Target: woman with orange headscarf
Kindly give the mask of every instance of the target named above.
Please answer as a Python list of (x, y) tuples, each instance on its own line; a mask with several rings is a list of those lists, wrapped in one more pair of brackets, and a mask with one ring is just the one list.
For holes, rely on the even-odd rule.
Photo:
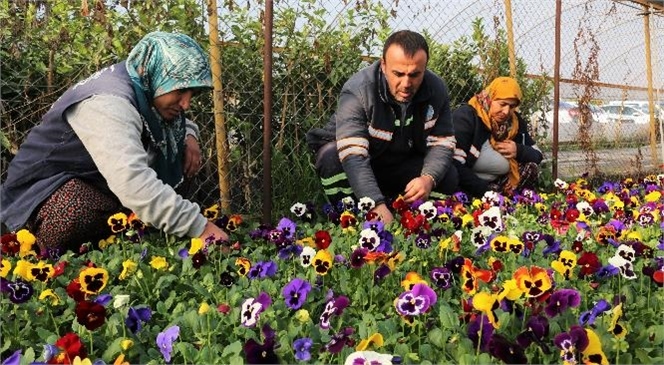
[(509, 77), (497, 77), (485, 89), (471, 98), (467, 104), (462, 104), (453, 113), (453, 121), (457, 143), (454, 158), (455, 165), (459, 173), (460, 189), (471, 196), (480, 197), (487, 191), (492, 190), (507, 194), (516, 189), (534, 188), (539, 172), (538, 164), (542, 161), (543, 155), (528, 132), (526, 122), (516, 110), (522, 99), (521, 90), (516, 80)]

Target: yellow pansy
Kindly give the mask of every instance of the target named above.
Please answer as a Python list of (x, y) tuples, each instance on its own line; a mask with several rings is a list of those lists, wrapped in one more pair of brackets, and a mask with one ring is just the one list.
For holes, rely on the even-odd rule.
[(33, 264), (29, 271), (29, 275), (33, 280), (37, 280), (42, 282), (46, 282), (50, 278), (53, 276), (54, 270), (53, 265), (49, 264), (44, 261), (40, 261), (36, 264)]
[(110, 235), (109, 237), (105, 239), (101, 239), (98, 243), (100, 249), (103, 250), (105, 249), (116, 241), (116, 235)]
[(109, 277), (107, 270), (100, 268), (92, 267), (88, 267), (80, 272), (79, 276), (79, 280), (81, 287), (82, 291), (87, 294), (97, 294), (101, 292), (105, 287), (108, 281)]
[(213, 221), (219, 217), (219, 213), (220, 207), (218, 203), (204, 209), (203, 214), (209, 221)]
[(202, 302), (198, 310), (198, 314), (201, 315), (205, 314), (206, 313), (210, 310), (210, 306), (206, 302)]
[(662, 192), (659, 190), (654, 190), (644, 196), (644, 201), (647, 202), (658, 202), (662, 197)]
[(241, 276), (246, 276), (249, 271), (251, 267), (251, 263), (249, 259), (242, 257), (236, 258), (235, 265), (239, 267), (237, 273)]
[(119, 233), (124, 231), (127, 229), (128, 221), (128, 216), (124, 213), (120, 212), (113, 215), (107, 220), (107, 224), (110, 226), (112, 233)]
[(155, 269), (158, 270), (165, 270), (169, 267), (168, 263), (164, 257), (160, 256), (153, 256), (150, 262), (150, 266)]
[(20, 245), (19, 256), (24, 257), (30, 255), (36, 256), (35, 250), (34, 252), (33, 246), (36, 241), (36, 237), (26, 229), (20, 229), (16, 234), (16, 238)]
[[(582, 352), (584, 363), (593, 363), (603, 365), (608, 365), (609, 363), (607, 358), (602, 349), (600, 339), (596, 333), (592, 330), (587, 328), (585, 330), (588, 337), (588, 345)], [(592, 358), (592, 361), (589, 360)]]
[(0, 277), (5, 278), (6, 278), (10, 271), (12, 266), (10, 261), (6, 259), (2, 259), (1, 261), (0, 268)]
[(325, 250), (319, 250), (316, 254), (313, 259), (312, 264), (317, 274), (322, 275), (326, 275), (332, 267), (333, 263), (333, 258), (329, 251)]
[(405, 279), (401, 281), (401, 286), (407, 291), (412, 290), (415, 284), (422, 283), (429, 285), (428, 284), (418, 273), (412, 271), (407, 273)]
[(13, 271), (13, 275), (16, 277), (17, 276), (27, 281), (34, 281), (34, 276), (33, 278), (30, 274), (30, 269), (32, 268), (33, 264), (28, 261), (24, 260), (21, 260), (17, 261), (16, 265)]
[(76, 356), (73, 361), (72, 364), (73, 365), (92, 365), (92, 363), (90, 359), (86, 357), (85, 359), (82, 359), (78, 356)]
[(296, 244), (303, 246), (313, 247), (314, 249), (316, 246), (315, 241), (313, 237), (309, 236), (310, 237), (305, 237), (296, 241)]
[(305, 309), (299, 309), (295, 314), (295, 318), (301, 323), (305, 323), (309, 321), (310, 320), (310, 316), (309, 312)]
[(557, 272), (567, 279), (571, 278), (573, 273), (573, 269), (577, 263), (577, 259), (576, 254), (572, 251), (564, 250), (559, 253), (559, 258), (551, 263), (551, 267)]
[(518, 287), (515, 279), (511, 279), (503, 282), (502, 290), (498, 293), (498, 297), (500, 300), (505, 299), (512, 301), (519, 299), (524, 292)]
[(371, 345), (373, 345), (373, 348), (376, 349), (382, 347), (384, 342), (383, 337), (380, 333), (373, 333), (369, 338), (361, 340), (357, 347), (356, 346), (356, 351), (363, 351), (367, 349)]
[(133, 340), (129, 339), (125, 339), (120, 342), (121, 348), (125, 351), (126, 351), (133, 347), (134, 343)]
[(51, 306), (56, 306), (60, 303), (60, 299), (58, 295), (51, 289), (46, 289), (39, 295), (39, 300), (46, 301), (50, 301)]
[(137, 267), (137, 263), (129, 259), (127, 259), (122, 263), (123, 269), (119, 276), (119, 280), (124, 280), (135, 271)]
[(484, 313), (487, 317), (489, 321), (497, 330), (500, 326), (499, 322), (498, 324), (498, 319), (494, 311), (499, 308), (500, 302), (496, 294), (490, 294), (486, 292), (477, 292), (473, 297), (472, 302), (475, 309), (480, 311)]
[(198, 238), (192, 238), (191, 241), (191, 245), (188, 252), (189, 255), (193, 255), (200, 251), (203, 248), (204, 244), (203, 240), (197, 237)]

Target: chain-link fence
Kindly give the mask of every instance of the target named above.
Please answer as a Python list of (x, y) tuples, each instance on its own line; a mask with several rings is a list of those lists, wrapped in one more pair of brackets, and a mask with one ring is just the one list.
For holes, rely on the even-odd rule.
[[(426, 34), (431, 48), (429, 67), (447, 79), (453, 106), (466, 101), (494, 76), (510, 74), (509, 41), (512, 32), (515, 58), (514, 71), (524, 89), (525, 101), (521, 108), (548, 157), (547, 167), (552, 171), (553, 161), (560, 177), (571, 178), (584, 174), (630, 176), (662, 171), (659, 132), (664, 96), (664, 18), (662, 1), (561, 0), (560, 26), (560, 98), (557, 142), (553, 137), (553, 77), (555, 73), (556, 1), (455, 0), (442, 2), (431, 0), (369, 0), (359, 1), (299, 0), (275, 1), (272, 24), (273, 46), (270, 152), (263, 149), (265, 1), (217, 1), (221, 78), (218, 103), (224, 108), (214, 115), (212, 96), (201, 96), (189, 116), (202, 127), (201, 144), (207, 159), (197, 179), (188, 185), (189, 194), (205, 206), (220, 200), (220, 179), (229, 187), (227, 199), (233, 212), (260, 215), (265, 186), (263, 156), (271, 152), (272, 206), (281, 213), (294, 202), (323, 201), (322, 189), (311, 164), (311, 155), (306, 146), (305, 134), (311, 127), (323, 125), (334, 111), (339, 90), (351, 74), (380, 57), (383, 40), (395, 29), (412, 29)], [(31, 126), (67, 86), (102, 66), (121, 60), (142, 35), (155, 29), (185, 31), (207, 48), (212, 1), (191, 0), (135, 1), (122, 0), (32, 1), (11, 1), (9, 9), (0, 9), (2, 16), (2, 179), (7, 165)], [(649, 84), (655, 103), (649, 109)]]

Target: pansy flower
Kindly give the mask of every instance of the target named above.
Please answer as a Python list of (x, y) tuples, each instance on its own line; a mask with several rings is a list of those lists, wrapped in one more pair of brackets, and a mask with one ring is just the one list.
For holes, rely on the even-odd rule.
[(276, 228), (284, 233), (284, 235), (287, 239), (292, 240), (294, 237), (297, 226), (296, 223), (289, 219), (285, 217), (280, 219), (278, 223)]
[(158, 270), (167, 270), (169, 266), (169, 265), (165, 257), (161, 256), (152, 256), (152, 257), (149, 264), (153, 269)]
[(346, 345), (353, 346), (354, 342), (350, 337), (354, 332), (354, 329), (351, 327), (346, 327), (339, 332), (333, 335), (330, 341), (326, 344), (324, 348), (330, 353), (335, 354), (340, 353)]
[(376, 205), (374, 200), (368, 197), (363, 197), (361, 198), (360, 198), (357, 204), (357, 208), (359, 212), (363, 213), (367, 213), (373, 209)]
[(362, 247), (354, 250), (351, 255), (350, 259), (350, 263), (352, 268), (360, 268), (364, 265), (366, 261), (366, 257), (369, 252), (368, 249)]
[(579, 325), (584, 326), (593, 325), (597, 317), (601, 315), (605, 312), (609, 310), (611, 306), (606, 300), (602, 299), (595, 304), (591, 310), (582, 312), (579, 317)]
[(123, 261), (122, 266), (123, 268), (119, 276), (119, 280), (124, 280), (128, 278), (132, 273), (136, 271), (137, 265), (137, 263), (130, 259), (126, 259), (128, 260)]
[(361, 248), (364, 248), (371, 252), (376, 251), (376, 250), (380, 244), (380, 238), (377, 232), (370, 228), (365, 228), (360, 232), (360, 236), (358, 242)]
[(332, 238), (328, 232), (324, 230), (318, 230), (315, 234), (314, 236), (315, 242), (316, 247), (320, 250), (321, 249), (327, 249), (330, 245), (332, 241)]
[(303, 267), (308, 267), (312, 264), (313, 260), (316, 255), (316, 250), (313, 248), (309, 246), (303, 246), (301, 254), (300, 252), (299, 257), (300, 265)]
[(394, 305), (398, 313), (403, 316), (416, 316), (427, 312), (437, 301), (437, 296), (435, 292), (425, 284), (419, 283), (413, 286), (411, 290), (405, 292), (395, 299)]
[(439, 257), (443, 257), (444, 250), (450, 249), (455, 252), (458, 252), (460, 249), (460, 244), (462, 240), (463, 234), (463, 230), (456, 230), (451, 236), (445, 239), (441, 239), (438, 246), (439, 252)]
[(427, 229), (428, 223), (425, 217), (419, 211), (415, 213), (409, 210), (402, 213), (401, 217), (400, 222), (402, 226), (405, 230), (404, 235), (407, 236), (419, 232), (423, 228)]
[(452, 274), (448, 268), (444, 267), (433, 267), (430, 273), (430, 277), (435, 286), (444, 290), (449, 289), (452, 285), (454, 278)]
[(502, 235), (497, 235), (490, 239), (489, 243), (493, 251), (500, 252), (511, 252), (516, 254), (520, 254), (524, 247), (523, 243), (519, 239), (515, 237), (510, 237)]
[(497, 233), (503, 231), (503, 223), (499, 206), (493, 206), (481, 213), (478, 217), (478, 224), (481, 226), (490, 228), (492, 231)]
[(307, 361), (311, 360), (311, 355), (310, 351), (314, 341), (310, 338), (306, 337), (304, 338), (300, 338), (296, 339), (293, 343), (293, 348), (295, 355), (295, 359), (299, 361)]
[(15, 277), (19, 277), (24, 280), (29, 282), (34, 281), (34, 276), (31, 275), (31, 270), (34, 264), (27, 260), (19, 259), (16, 263), (15, 268), (14, 266), (13, 274)]
[(9, 296), (9, 298), (12, 303), (19, 304), (23, 303), (27, 301), (33, 296), (34, 290), (31, 284), (21, 279), (17, 279), (16, 281), (12, 281), (4, 279), (0, 279), (0, 292), (5, 293)]
[(70, 364), (77, 357), (87, 358), (87, 351), (83, 343), (77, 334), (70, 332), (59, 338), (55, 343), (54, 348), (47, 360), (49, 363), (62, 364)]
[(477, 226), (471, 230), (471, 242), (477, 249), (475, 253), (478, 255), (490, 249), (491, 247), (490, 240), (493, 230), (489, 227), (481, 226)]
[(415, 243), (416, 247), (423, 249), (427, 249), (431, 247), (431, 243), (432, 241), (431, 237), (428, 233), (424, 232), (419, 232), (416, 238), (415, 239)]
[(243, 350), (248, 364), (276, 364), (280, 363), (279, 359), (275, 351), (275, 331), (267, 324), (265, 324), (262, 329), (264, 340), (262, 344), (258, 343), (255, 339), (251, 338), (243, 345)]
[(552, 288), (553, 284), (546, 270), (536, 266), (527, 267), (523, 266), (515, 271), (513, 277), (516, 281), (517, 287), (529, 297), (536, 298), (541, 296), (546, 293)]
[(82, 291), (87, 294), (97, 294), (101, 292), (105, 287), (109, 279), (108, 271), (102, 268), (88, 267), (81, 271), (78, 278), (81, 286)]
[(548, 303), (545, 307), (545, 312), (548, 316), (553, 318), (557, 315), (561, 314), (569, 308), (573, 307), (577, 307), (580, 305), (581, 299), (579, 292), (573, 289), (561, 289), (552, 293), (552, 294), (547, 300)]
[(213, 221), (217, 219), (219, 217), (220, 209), (221, 208), (219, 203), (216, 203), (212, 205), (204, 209), (203, 209), (202, 213), (204, 217), (208, 219), (209, 221)]
[(355, 215), (348, 211), (345, 211), (341, 214), (340, 219), (340, 225), (342, 228), (343, 232), (353, 232), (355, 231), (355, 227), (357, 224), (357, 220), (355, 216)]
[(306, 281), (299, 278), (295, 278), (283, 287), (282, 292), (282, 296), (284, 297), (285, 301), (287, 307), (293, 310), (300, 309), (306, 300), (307, 296), (311, 289), (311, 285)]
[(573, 325), (568, 332), (563, 332), (555, 336), (554, 341), (555, 345), (560, 349), (560, 359), (566, 364), (577, 364), (577, 352), (585, 350), (588, 346), (589, 341), (587, 332), (582, 327), (575, 325)]
[(573, 271), (572, 271), (577, 264), (577, 258), (575, 253), (568, 250), (564, 250), (559, 253), (559, 257), (551, 263), (551, 267), (557, 272), (562, 275), (566, 279), (571, 279), (573, 275)]
[(472, 300), (472, 304), (475, 309), (480, 311), (484, 313), (494, 328), (498, 329), (500, 326), (495, 310), (499, 308), (500, 306), (498, 295), (494, 294), (490, 294), (486, 292), (478, 292), (473, 296)]
[(374, 333), (371, 335), (366, 339), (362, 339), (356, 348), (356, 351), (363, 351), (367, 349), (371, 346), (375, 349), (377, 349), (383, 346), (383, 341), (384, 343), (383, 336), (379, 333)]
[(179, 326), (175, 325), (170, 327), (159, 333), (156, 338), (156, 343), (166, 363), (170, 363), (173, 349), (173, 344), (175, 340), (179, 337), (180, 331)]
[(627, 333), (627, 329), (624, 323), (620, 320), (623, 315), (622, 306), (623, 303), (621, 302), (613, 308), (612, 315), (611, 325), (608, 330), (612, 334), (617, 338), (621, 339), (625, 337)]
[(316, 254), (313, 259), (312, 265), (313, 265), (315, 270), (318, 275), (326, 275), (332, 266), (333, 260), (332, 255), (326, 250), (319, 250)]
[(488, 348), (488, 353), (507, 364), (527, 364), (528, 360), (522, 347), (510, 341), (502, 335), (495, 333), (493, 333), (489, 341)]
[(141, 308), (130, 307), (128, 311), (127, 317), (125, 319), (125, 324), (130, 331), (134, 334), (137, 334), (142, 328), (142, 324), (150, 320), (152, 316), (152, 312), (149, 307), (139, 307)]
[(105, 323), (106, 317), (106, 310), (104, 306), (100, 304), (95, 302), (91, 302), (84, 300), (77, 302), (74, 311), (76, 315), (78, 323), (86, 327), (88, 330), (93, 331), (101, 326)]
[(401, 285), (406, 291), (411, 290), (414, 286), (416, 284), (421, 283), (426, 284), (426, 282), (418, 273), (411, 271), (406, 274), (405, 278), (401, 281)]
[(585, 349), (582, 350), (583, 359), (584, 363), (589, 364), (589, 363), (603, 365), (608, 365), (609, 363), (607, 358), (602, 349), (601, 342), (599, 337), (593, 330), (586, 328), (585, 331), (587, 335), (588, 340), (588, 344)]
[(345, 308), (347, 308), (350, 302), (348, 297), (342, 295), (335, 298), (328, 300), (322, 314), (321, 313), (319, 325), (322, 329), (328, 329), (330, 326), (330, 320), (333, 315), (340, 316), (343, 312)]
[(43, 301), (47, 301), (51, 306), (56, 306), (60, 304), (61, 300), (57, 293), (55, 292), (51, 289), (46, 289), (42, 291), (42, 292), (39, 296), (39, 300)]
[(244, 301), (241, 307), (240, 317), (241, 324), (247, 327), (251, 327), (255, 326), (258, 321), (260, 317), (260, 313), (266, 310), (271, 304), (271, 299), (269, 295), (265, 292), (261, 292), (258, 297), (254, 298), (249, 298)]
[(36, 243), (36, 237), (30, 232), (26, 229), (20, 229), (16, 234), (16, 238), (20, 244), (19, 253), (20, 257), (32, 256), (36, 256), (36, 251), (40, 251)]
[(20, 244), (15, 233), (8, 233), (4, 234), (0, 237), (0, 249), (3, 255), (11, 256), (19, 253), (20, 249)]
[(240, 257), (236, 259), (235, 264), (238, 267), (237, 272), (240, 276), (247, 276), (252, 265), (251, 266), (251, 262), (248, 258)]
[(595, 253), (591, 252), (584, 252), (578, 260), (577, 264), (580, 268), (579, 273), (579, 277), (582, 278), (592, 275), (597, 272), (601, 268), (601, 264), (598, 257)]
[(531, 315), (526, 324), (526, 329), (517, 335), (516, 341), (523, 349), (527, 348), (530, 344), (535, 343), (540, 347), (545, 354), (550, 354), (549, 346), (545, 340), (549, 335), (549, 323), (547, 317), (542, 315)]
[(373, 351), (356, 351), (347, 356), (344, 365), (362, 365), (366, 364), (375, 365), (391, 365), (394, 363), (400, 363), (395, 361), (393, 363), (394, 356), (389, 354), (383, 354)]
[(304, 215), (307, 211), (307, 206), (304, 204), (300, 202), (296, 202), (289, 208), (290, 212), (294, 214), (296, 217), (300, 218), (304, 216)]
[(489, 321), (488, 317), (484, 315), (479, 315), (472, 318), (469, 324), (467, 329), (468, 337), (473, 343), (473, 348), (478, 348), (478, 344), (481, 351), (487, 351), (490, 339), (494, 331), (494, 327)]
[(118, 233), (122, 232), (126, 230), (128, 226), (128, 218), (126, 214), (122, 212), (111, 215), (108, 219), (107, 222), (110, 228), (113, 233)]
[(475, 294), (479, 287), (479, 281), (484, 281), (482, 282), (488, 283), (493, 280), (495, 275), (492, 271), (478, 268), (474, 266), (471, 260), (465, 257), (464, 263), (461, 269), (462, 288), (467, 294), (471, 295)]
[(620, 255), (617, 251), (614, 256), (608, 259), (608, 264), (618, 269), (620, 274), (627, 279), (636, 279), (636, 274), (634, 271), (633, 263), (629, 260)]

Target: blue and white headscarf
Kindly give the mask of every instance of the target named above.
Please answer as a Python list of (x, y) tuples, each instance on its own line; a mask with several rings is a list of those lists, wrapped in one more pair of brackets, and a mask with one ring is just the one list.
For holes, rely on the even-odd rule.
[(152, 104), (155, 97), (177, 90), (192, 88), (212, 88), (212, 81), (208, 56), (196, 42), (188, 36), (179, 33), (153, 32), (143, 37), (131, 51), (126, 61), (126, 67), (131, 79), (145, 127), (149, 133), (151, 146), (157, 151), (157, 158), (153, 167), (161, 180), (175, 187), (182, 181), (183, 171), (184, 140), (186, 132), (184, 114), (180, 115), (176, 120), (170, 121), (163, 120)]

